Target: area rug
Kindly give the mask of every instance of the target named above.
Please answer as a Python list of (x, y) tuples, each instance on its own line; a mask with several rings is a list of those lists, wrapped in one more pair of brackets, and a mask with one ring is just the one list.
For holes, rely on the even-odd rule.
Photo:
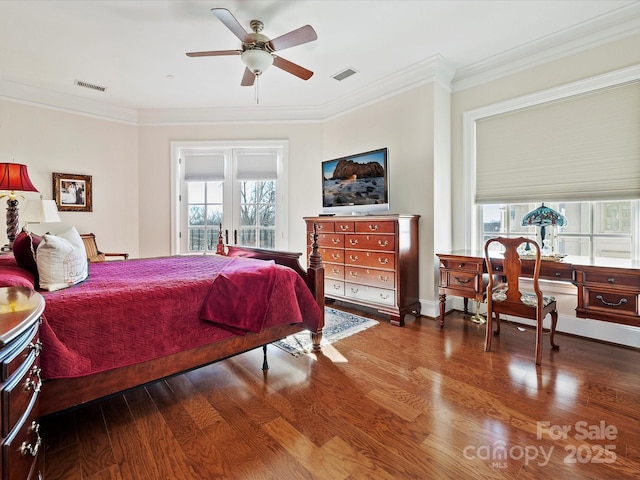
[[(321, 345), (327, 345), (379, 324), (376, 320), (366, 318), (349, 313), (325, 307), (325, 325), (323, 329), (323, 333)], [(291, 335), (282, 340), (274, 342), (273, 344), (288, 353), (295, 356), (303, 355), (312, 351), (312, 345), (309, 331), (305, 331), (294, 335)]]

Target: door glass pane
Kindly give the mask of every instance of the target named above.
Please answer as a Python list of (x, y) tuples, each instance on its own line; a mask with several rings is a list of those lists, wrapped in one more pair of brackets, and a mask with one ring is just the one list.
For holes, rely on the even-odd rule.
[(596, 237), (594, 239), (594, 253), (596, 257), (631, 258), (631, 238), (618, 238)]
[(189, 218), (188, 222), (189, 226), (205, 226), (205, 205), (189, 205)]
[(589, 237), (562, 237), (562, 236), (558, 238), (558, 252), (564, 254), (569, 255), (586, 256), (590, 256), (590, 241)]
[(631, 202), (628, 201), (624, 202), (599, 202), (595, 204), (594, 213), (594, 234), (604, 233), (627, 234), (631, 234)]
[(188, 226), (188, 251), (215, 251), (220, 227), (223, 221), (223, 181), (214, 181), (212, 182), (187, 182)]
[[(240, 181), (240, 223), (241, 227), (240, 244), (244, 246), (253, 246), (271, 249), (275, 248), (276, 202), (276, 181)], [(263, 227), (273, 227), (266, 229)]]

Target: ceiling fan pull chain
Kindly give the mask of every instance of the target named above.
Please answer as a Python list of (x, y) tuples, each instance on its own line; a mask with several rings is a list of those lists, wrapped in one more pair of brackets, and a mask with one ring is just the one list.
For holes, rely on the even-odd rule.
[(260, 75), (256, 75), (255, 84), (255, 94), (256, 104), (259, 105), (259, 82)]

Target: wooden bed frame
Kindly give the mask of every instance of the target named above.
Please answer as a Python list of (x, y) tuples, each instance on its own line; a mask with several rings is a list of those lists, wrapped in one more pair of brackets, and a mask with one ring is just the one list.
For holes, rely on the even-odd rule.
[[(63, 378), (47, 380), (43, 384), (40, 401), (40, 414), (44, 416), (83, 405), (90, 402), (197, 368), (268, 344), (303, 330), (300, 324), (269, 327), (258, 334), (250, 333), (244, 336), (236, 336), (211, 344), (169, 355), (161, 358), (77, 378)], [(324, 271), (316, 240), (318, 235), (314, 233), (314, 240), (308, 268), (304, 269), (300, 264), (299, 259), (302, 254), (232, 246), (228, 247), (226, 255), (271, 260), (291, 268), (299, 274), (305, 281), (321, 310), (321, 321), (317, 331), (311, 333), (314, 350), (319, 350), (324, 322)], [(220, 236), (217, 253), (225, 252)]]

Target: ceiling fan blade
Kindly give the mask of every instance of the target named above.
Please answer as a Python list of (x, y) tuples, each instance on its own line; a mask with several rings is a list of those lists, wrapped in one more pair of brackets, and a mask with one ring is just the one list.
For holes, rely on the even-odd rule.
[(313, 41), (317, 39), (317, 35), (314, 29), (310, 25), (306, 25), (274, 39), (269, 42), (269, 46), (274, 52)]
[(212, 51), (192, 52), (186, 53), (187, 56), (192, 57), (218, 56), (233, 55), (239, 55), (243, 52), (240, 50), (220, 50), (218, 51)]
[(279, 68), (288, 72), (304, 80), (308, 80), (313, 74), (313, 72), (302, 67), (301, 66), (289, 61), (275, 55), (274, 56), (274, 65)]
[(233, 15), (230, 11), (224, 8), (213, 8), (211, 11), (216, 17), (244, 43), (249, 43), (253, 42), (253, 40), (248, 33), (244, 28)]
[(241, 82), (241, 86), (252, 86), (254, 83), (256, 75), (248, 68), (245, 68), (244, 74)]

